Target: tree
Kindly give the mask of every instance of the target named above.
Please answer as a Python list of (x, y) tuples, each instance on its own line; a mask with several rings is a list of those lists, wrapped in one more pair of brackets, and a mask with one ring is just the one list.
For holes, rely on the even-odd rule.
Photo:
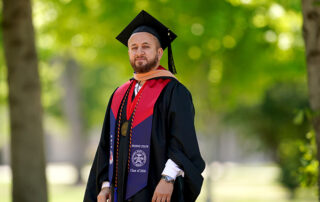
[(300, 82), (290, 82), (292, 83), (287, 82), (278, 82), (265, 92), (264, 98), (261, 103), (254, 106), (243, 106), (241, 110), (241, 105), (236, 109), (238, 110), (225, 117), (227, 122), (240, 124), (244, 139), (258, 140), (257, 148), (267, 152), (277, 164), (280, 167), (279, 180), (284, 187), (288, 189), (290, 195), (290, 199), (294, 199), (296, 190), (300, 185), (301, 177), (300, 168), (303, 167), (302, 159), (304, 154), (300, 147), (308, 144), (308, 140), (305, 136), (310, 128), (310, 124), (303, 111), (308, 108), (307, 90), (305, 86), (301, 85)]
[(2, 22), (4, 48), (6, 63), (8, 71), (9, 100), (10, 118), (11, 142), (11, 152), (12, 186), (13, 202), (43, 202), (47, 201), (47, 191), (45, 169), (45, 163), (42, 116), (42, 110), (40, 94), (41, 90), (38, 69), (37, 55), (35, 45), (34, 32), (32, 20), (32, 10), (30, 0), (3, 0), (3, 24)]
[(65, 64), (65, 69), (64, 73), (61, 78), (65, 91), (65, 95), (63, 100), (64, 102), (64, 110), (65, 114), (70, 126), (70, 139), (71, 143), (70, 147), (70, 151), (72, 154), (72, 159), (70, 159), (72, 163), (75, 167), (77, 171), (77, 179), (75, 184), (81, 184), (83, 180), (81, 174), (81, 170), (84, 163), (85, 145), (85, 136), (84, 121), (84, 117), (80, 108), (82, 98), (81, 94), (81, 90), (79, 86), (79, 65), (72, 57), (67, 57)]
[[(303, 34), (305, 42), (306, 58), (308, 73), (309, 100), (311, 109), (314, 113), (312, 122), (316, 135), (317, 148), (318, 146), (317, 157), (318, 161), (320, 161), (320, 99), (320, 2), (316, 0), (302, 0), (302, 10), (304, 23), (303, 24)], [(320, 177), (318, 174), (318, 187), (319, 201), (320, 199)], [(320, 170), (320, 165), (318, 168), (318, 173)]]

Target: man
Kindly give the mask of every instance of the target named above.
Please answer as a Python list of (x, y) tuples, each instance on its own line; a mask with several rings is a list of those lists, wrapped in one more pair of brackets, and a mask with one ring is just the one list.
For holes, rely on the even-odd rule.
[[(134, 71), (134, 77), (114, 91), (107, 108), (100, 141), (90, 173), (84, 199), (85, 202), (97, 201), (102, 202), (110, 201), (119, 202), (130, 201), (134, 202), (167, 201), (179, 202), (186, 201), (195, 201), (200, 192), (203, 180), (201, 174), (204, 169), (205, 164), (200, 154), (194, 126), (194, 109), (190, 92), (174, 77), (175, 69), (171, 49), (171, 43), (177, 36), (145, 11), (141, 11), (137, 17), (120, 33), (117, 39), (128, 47), (130, 63)], [(160, 65), (160, 60), (166, 47), (168, 47), (169, 62), (169, 72)]]

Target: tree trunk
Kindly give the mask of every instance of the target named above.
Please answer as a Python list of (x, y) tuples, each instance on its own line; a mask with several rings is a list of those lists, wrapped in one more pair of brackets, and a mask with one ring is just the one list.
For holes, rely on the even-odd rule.
[[(303, 20), (304, 20), (303, 27), (303, 34), (305, 42), (306, 57), (308, 72), (309, 99), (311, 108), (314, 113), (313, 122), (314, 129), (316, 133), (316, 139), (318, 151), (317, 152), (317, 158), (320, 163), (320, 0), (302, 0), (302, 4)], [(318, 197), (320, 202), (320, 175), (318, 175)], [(320, 165), (318, 170), (320, 174)]]
[(12, 196), (13, 202), (47, 202), (47, 190), (45, 170), (45, 160), (44, 147), (42, 117), (42, 109), (40, 96), (41, 92), (38, 69), (37, 55), (35, 47), (34, 32), (32, 21), (32, 10), (30, 0), (3, 0), (3, 21), (2, 25), (5, 57), (8, 70), (9, 100), (11, 140), (11, 158), (12, 180)]
[(79, 65), (75, 60), (71, 58), (66, 58), (68, 59), (64, 62), (65, 66), (65, 70), (62, 76), (62, 82), (64, 90), (65, 90), (63, 98), (64, 104), (64, 111), (67, 119), (70, 126), (70, 133), (71, 135), (69, 140), (70, 142), (70, 152), (72, 153), (72, 157), (71, 161), (73, 165), (77, 171), (77, 178), (75, 184), (81, 184), (83, 181), (81, 174), (81, 170), (84, 163), (84, 158), (86, 142), (85, 139), (85, 133), (83, 115), (81, 108), (81, 91), (79, 85)]

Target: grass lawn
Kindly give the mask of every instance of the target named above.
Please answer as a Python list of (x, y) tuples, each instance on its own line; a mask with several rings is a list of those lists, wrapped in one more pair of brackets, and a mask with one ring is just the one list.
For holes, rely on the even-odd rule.
[[(85, 187), (85, 185), (79, 186), (75, 186), (56, 184), (50, 184), (48, 189), (49, 191), (49, 201), (52, 202), (79, 202), (83, 201), (83, 195)], [(4, 183), (0, 184), (0, 202), (9, 202), (11, 201), (10, 190), (10, 185), (8, 184), (2, 184)]]
[[(316, 193), (316, 189), (300, 189), (297, 191), (295, 200), (288, 200), (288, 192), (277, 183), (276, 178), (279, 170), (273, 165), (250, 165), (228, 164), (216, 164), (209, 165), (203, 174), (205, 178), (202, 190), (197, 202), (207, 202), (207, 197), (211, 197), (211, 202), (295, 202), (312, 202), (317, 201)], [(50, 165), (47, 171), (49, 184), (49, 202), (82, 202), (85, 188), (85, 185), (75, 186), (70, 185), (74, 179), (73, 169), (68, 165)], [(7, 167), (0, 167), (0, 202), (11, 202), (10, 189), (10, 169)], [(88, 168), (84, 169), (84, 178), (87, 178)]]

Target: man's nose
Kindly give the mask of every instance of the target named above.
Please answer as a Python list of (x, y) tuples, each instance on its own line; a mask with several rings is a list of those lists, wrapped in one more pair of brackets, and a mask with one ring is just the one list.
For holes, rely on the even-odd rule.
[(139, 56), (142, 55), (146, 54), (145, 53), (142, 48), (143, 47), (139, 47), (137, 50), (136, 54)]

